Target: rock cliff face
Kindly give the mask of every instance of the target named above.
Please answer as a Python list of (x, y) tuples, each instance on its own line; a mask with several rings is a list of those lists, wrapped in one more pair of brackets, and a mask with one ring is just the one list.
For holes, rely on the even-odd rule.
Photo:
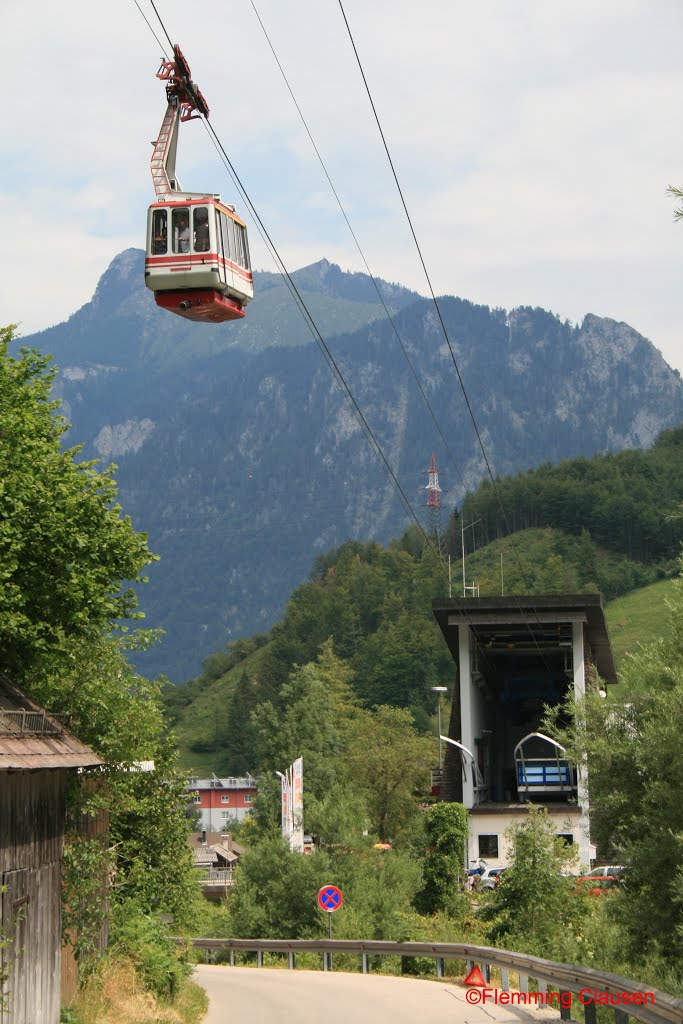
[[(149, 625), (167, 629), (167, 639), (141, 666), (181, 682), (197, 670), (201, 659), (233, 637), (269, 627), (293, 589), (308, 573), (315, 555), (351, 537), (385, 540), (400, 533), (409, 519), (278, 276), (257, 274), (254, 300), (242, 325), (193, 325), (157, 310), (142, 282), (142, 254), (131, 249), (117, 258), (102, 278), (92, 301), (63, 324), (23, 341), (53, 354), (60, 369), (57, 387), (73, 426), (69, 441), (84, 443), (84, 456), (117, 461), (121, 504), (161, 557), (140, 597)], [(625, 324), (588, 315), (578, 328), (540, 309), (493, 310), (447, 296), (439, 303), (489, 460), (499, 474), (570, 456), (649, 445), (661, 429), (683, 422), (683, 385), (651, 343)], [(439, 464), (446, 511), (483, 477), (484, 466), (447, 346), (431, 303), (396, 285), (379, 284), (414, 369), (410, 369), (370, 280), (322, 261), (295, 274), (297, 284), (416, 513), (425, 520), (426, 469), (433, 451)], [(447, 451), (416, 385), (414, 368), (448, 445)]]

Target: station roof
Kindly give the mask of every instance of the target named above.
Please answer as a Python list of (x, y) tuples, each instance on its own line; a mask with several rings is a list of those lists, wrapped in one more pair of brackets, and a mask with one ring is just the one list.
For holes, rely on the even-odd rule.
[(432, 610), (454, 658), (458, 658), (458, 632), (455, 626), (468, 625), (481, 636), (485, 632), (492, 642), (497, 639), (508, 647), (526, 642), (531, 648), (548, 649), (548, 645), (554, 643), (559, 647), (567, 645), (557, 632), (557, 626), (582, 621), (595, 666), (601, 678), (607, 682), (617, 682), (617, 674), (601, 596), (596, 594), (530, 596), (444, 598), (433, 599)]
[(104, 763), (92, 750), (68, 731), (57, 717), (49, 714), (0, 672), (0, 771), (53, 768), (57, 769), (99, 766)]

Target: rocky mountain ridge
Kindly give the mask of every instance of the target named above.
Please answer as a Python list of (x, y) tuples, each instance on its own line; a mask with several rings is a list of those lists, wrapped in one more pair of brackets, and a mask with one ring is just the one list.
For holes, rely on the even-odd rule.
[[(68, 440), (84, 444), (84, 456), (116, 461), (121, 504), (161, 557), (140, 597), (150, 625), (167, 629), (167, 641), (144, 658), (142, 669), (181, 681), (196, 672), (201, 658), (234, 637), (266, 628), (276, 619), (292, 589), (309, 573), (314, 556), (351, 537), (387, 541), (405, 528), (409, 519), (280, 278), (271, 274), (256, 275), (255, 298), (242, 325), (196, 325), (158, 310), (142, 279), (142, 253), (130, 249), (116, 258), (101, 280), (93, 299), (63, 324), (22, 341), (54, 354), (59, 370), (56, 388), (72, 427)], [(507, 312), (444, 296), (440, 308), (490, 462), (500, 474), (576, 455), (650, 445), (660, 430), (683, 421), (683, 384), (652, 344), (627, 325), (588, 314), (577, 327), (542, 310), (523, 307)], [(485, 468), (433, 304), (402, 287), (378, 282), (403, 342), (449, 446), (446, 452), (370, 279), (321, 261), (293, 276), (417, 515), (425, 522), (426, 469), (433, 451), (439, 464), (446, 512), (482, 479)]]

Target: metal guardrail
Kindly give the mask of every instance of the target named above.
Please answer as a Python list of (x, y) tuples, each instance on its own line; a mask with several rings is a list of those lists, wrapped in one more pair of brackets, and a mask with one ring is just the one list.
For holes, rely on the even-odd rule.
[[(586, 1024), (596, 1024), (598, 1006), (604, 1005), (615, 1010), (615, 1024), (625, 1024), (631, 1018), (649, 1024), (683, 1024), (683, 1001), (659, 990), (612, 974), (578, 966), (559, 963), (524, 954), (465, 944), (340, 940), (270, 940), (192, 938), (176, 940), (181, 945), (189, 943), (196, 949), (221, 949), (230, 951), (232, 964), (236, 952), (257, 953), (258, 966), (262, 966), (264, 953), (288, 954), (289, 969), (295, 969), (297, 953), (311, 952), (322, 954), (324, 970), (332, 970), (332, 953), (357, 955), (361, 957), (363, 973), (369, 973), (369, 956), (427, 957), (435, 959), (437, 977), (443, 977), (444, 960), (456, 960), (480, 964), (485, 977), (489, 980), (491, 967), (501, 971), (500, 992), (510, 992), (510, 973), (515, 972), (519, 979), (519, 992), (529, 995), (529, 980), (536, 981), (540, 993), (546, 992), (546, 998), (537, 1004), (559, 1008), (561, 1020), (572, 1020), (572, 1000), (567, 1007), (560, 998), (564, 992), (578, 997), (578, 1003), (583, 1009)], [(557, 999), (547, 998), (551, 994), (557, 995)]]
[(59, 716), (48, 715), (43, 711), (19, 710), (0, 710), (0, 735), (21, 737), (29, 735), (42, 735), (63, 736), (64, 728)]

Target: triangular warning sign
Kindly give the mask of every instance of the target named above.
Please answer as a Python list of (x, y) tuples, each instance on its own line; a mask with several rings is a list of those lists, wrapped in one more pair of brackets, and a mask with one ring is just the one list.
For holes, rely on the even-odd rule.
[(475, 964), (470, 972), (464, 980), (463, 984), (467, 986), (478, 987), (486, 988), (487, 984), (478, 965)]

